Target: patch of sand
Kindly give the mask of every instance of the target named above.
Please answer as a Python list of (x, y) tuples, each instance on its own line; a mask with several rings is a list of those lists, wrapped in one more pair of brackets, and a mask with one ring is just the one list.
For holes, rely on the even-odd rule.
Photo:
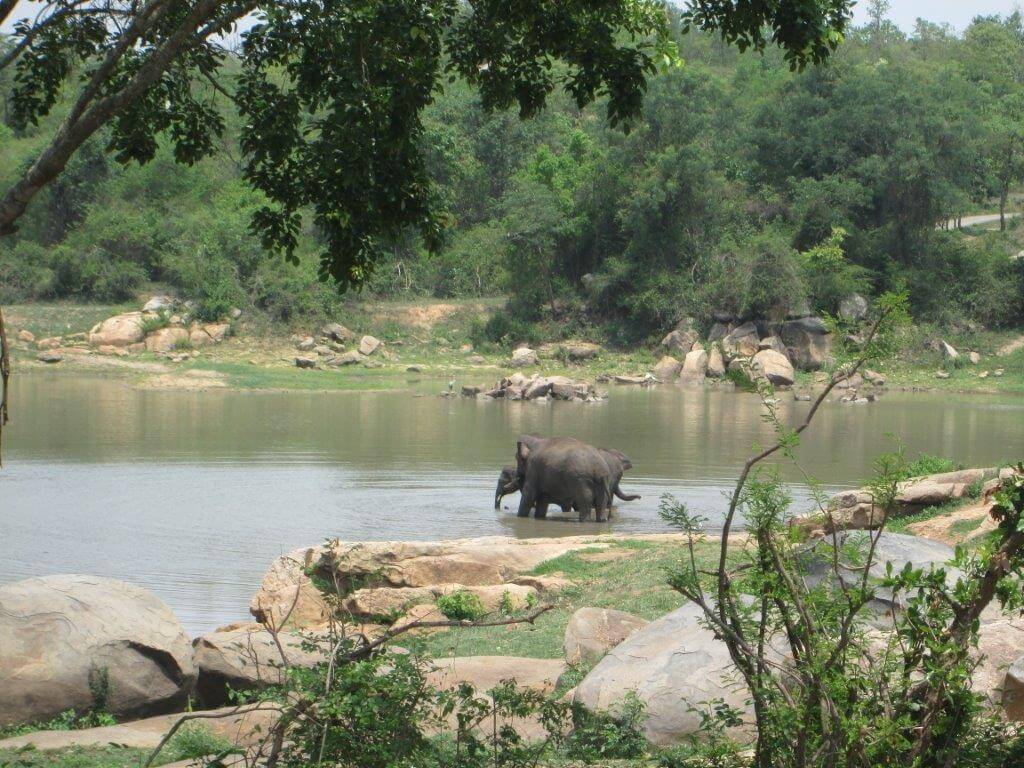
[(1024, 348), (1024, 334), (1016, 339), (1013, 340), (1004, 345), (997, 351), (996, 355), (999, 357), (1005, 357), (1010, 355), (1020, 349)]
[(225, 375), (215, 371), (193, 369), (179, 373), (169, 373), (152, 377), (146, 380), (143, 385), (148, 388), (159, 389), (171, 389), (185, 391), (198, 391), (215, 388), (225, 388), (227, 384)]
[(436, 324), (463, 310), (482, 312), (486, 307), (482, 304), (465, 304), (461, 305), (446, 303), (434, 303), (425, 305), (385, 309), (377, 314), (378, 319), (385, 318), (406, 326), (413, 327), (423, 330), (429, 330)]
[[(941, 542), (951, 546), (963, 543), (982, 535), (996, 528), (996, 522), (989, 516), (990, 504), (982, 503), (969, 505), (940, 516), (908, 525), (908, 530), (917, 536)], [(977, 527), (966, 533), (959, 532), (952, 530), (957, 523), (979, 521)]]

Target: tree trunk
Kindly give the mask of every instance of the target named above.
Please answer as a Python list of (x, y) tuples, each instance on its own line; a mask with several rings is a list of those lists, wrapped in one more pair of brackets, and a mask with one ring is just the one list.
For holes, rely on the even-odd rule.
[(2, 466), (2, 435), (4, 426), (8, 421), (8, 387), (10, 375), (10, 367), (9, 348), (4, 321), (2, 308), (0, 308), (0, 466)]
[(1000, 227), (1000, 232), (1005, 231), (1005, 211), (1008, 194), (1008, 185), (1003, 184), (1000, 193), (999, 209)]

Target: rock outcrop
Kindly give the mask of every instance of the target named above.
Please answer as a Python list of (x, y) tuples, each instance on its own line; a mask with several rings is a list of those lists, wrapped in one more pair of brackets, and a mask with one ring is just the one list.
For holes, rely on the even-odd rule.
[(1008, 718), (1017, 721), (1024, 721), (1024, 655), (1021, 655), (1008, 669), (1004, 679), (1001, 703)]
[(669, 355), (664, 355), (654, 367), (652, 371), (655, 377), (662, 381), (669, 381), (676, 378), (682, 368), (682, 363), (674, 357)]
[(629, 691), (633, 691), (645, 706), (644, 732), (650, 742), (663, 746), (679, 742), (700, 730), (702, 721), (698, 711), (720, 700), (744, 713), (748, 721), (752, 717), (746, 691), (732, 663), (726, 646), (701, 624), (702, 610), (692, 602), (649, 624), (612, 649), (585, 677), (575, 690), (574, 701), (593, 711), (615, 711)]
[(487, 389), (472, 386), (471, 391), (462, 391), (465, 395), (482, 397), (490, 399), (497, 398), (504, 398), (508, 400), (533, 400), (550, 398), (556, 400), (592, 402), (601, 398), (596, 391), (593, 384), (587, 381), (578, 381), (562, 376), (543, 376), (536, 374), (528, 377), (518, 372), (500, 380), (494, 387)]
[(706, 375), (708, 367), (708, 355), (706, 351), (702, 349), (695, 349), (686, 354), (679, 376), (685, 381), (701, 381)]
[(776, 386), (790, 386), (795, 383), (795, 370), (786, 355), (773, 349), (769, 348), (757, 352), (752, 358), (751, 369), (755, 377), (767, 379), (770, 383)]
[(84, 712), (97, 705), (90, 684), (99, 685), (106, 674), (108, 692), (105, 707), (117, 718), (125, 719), (172, 711), (184, 705), (196, 679), (191, 645), (175, 615), (159, 598), (135, 585), (100, 577), (65, 575), (29, 579), (0, 586), (0, 725), (47, 720), (68, 709)]
[(510, 361), (512, 366), (517, 368), (538, 365), (539, 359), (536, 351), (528, 347), (519, 347), (512, 352)]
[(567, 624), (564, 637), (563, 648), (566, 661), (571, 664), (596, 662), (609, 651), (649, 623), (645, 620), (632, 614), (614, 609), (590, 608), (584, 607), (574, 612)]
[(275, 560), (250, 604), (250, 611), (258, 621), (279, 626), (290, 610), (289, 627), (313, 627), (323, 624), (330, 615), (320, 593), (313, 585), (308, 574), (314, 572), (338, 584), (355, 610), (366, 615), (384, 614), (407, 603), (431, 602), (436, 595), (457, 587), (472, 589), (490, 587), (489, 598), (500, 602), (505, 591), (524, 600), (529, 592), (515, 588), (543, 591), (558, 588), (558, 583), (532, 582), (519, 578), (542, 562), (576, 549), (603, 545), (592, 537), (581, 536), (552, 539), (517, 539), (492, 537), (435, 542), (376, 542), (342, 543), (299, 550)]
[[(228, 690), (252, 690), (271, 684), (280, 684), (284, 677), (284, 663), (281, 652), (270, 633), (260, 625), (252, 624), (245, 627), (210, 633), (197, 638), (193, 643), (194, 661), (198, 676), (195, 692), (199, 705), (204, 708), (220, 707), (228, 702)], [(277, 633), (289, 666), (310, 667), (322, 659), (322, 654), (305, 651), (302, 647), (302, 638), (288, 631)]]
[(142, 342), (145, 337), (142, 312), (130, 312), (111, 317), (99, 323), (92, 328), (89, 335), (89, 343), (95, 347), (103, 346), (126, 347), (131, 344)]

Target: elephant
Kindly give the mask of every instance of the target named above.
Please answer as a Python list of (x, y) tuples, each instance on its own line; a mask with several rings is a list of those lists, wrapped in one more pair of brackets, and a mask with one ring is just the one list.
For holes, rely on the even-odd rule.
[[(629, 458), (616, 449), (598, 448), (610, 470), (611, 476), (610, 486), (613, 495), (624, 501), (631, 501), (641, 499), (639, 494), (624, 494), (619, 486), (623, 472), (633, 467)], [(504, 496), (520, 490), (525, 479), (517, 474), (517, 466), (504, 466), (500, 474), (495, 494), (495, 509), (499, 509), (501, 500)], [(546, 517), (546, 504), (555, 503), (553, 499), (542, 498), (535, 507), (537, 517)], [(569, 512), (569, 504), (559, 504), (564, 512)], [(534, 439), (539, 439), (532, 435), (527, 437)]]
[(573, 438), (539, 438), (527, 435), (517, 442), (517, 462), (516, 475), (521, 495), (518, 516), (527, 517), (534, 508), (538, 518), (546, 517), (547, 505), (554, 502), (567, 511), (569, 507), (578, 510), (580, 522), (588, 519), (592, 508), (599, 523), (607, 518), (612, 493), (613, 473), (603, 454), (594, 447)]

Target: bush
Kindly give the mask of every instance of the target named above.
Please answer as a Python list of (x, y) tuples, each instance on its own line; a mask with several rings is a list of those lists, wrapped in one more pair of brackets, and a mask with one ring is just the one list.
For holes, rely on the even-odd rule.
[(241, 754), (231, 742), (223, 737), (216, 734), (206, 725), (195, 721), (190, 721), (182, 725), (165, 747), (165, 756), (171, 762), (195, 759), (210, 756), (224, 757), (229, 754)]
[(449, 619), (453, 621), (459, 621), (463, 620), (476, 621), (488, 613), (478, 596), (467, 590), (457, 590), (448, 594), (438, 597), (436, 603), (440, 611)]
[(588, 763), (604, 760), (637, 758), (645, 753), (647, 744), (643, 731), (643, 724), (646, 717), (643, 703), (633, 691), (628, 691), (617, 709), (611, 713), (596, 713), (576, 704), (573, 709), (573, 719), (574, 727), (566, 746), (567, 756)]
[(927, 454), (920, 454), (916, 459), (908, 463), (903, 474), (903, 479), (950, 472), (954, 471), (959, 468), (957, 464), (950, 459)]

